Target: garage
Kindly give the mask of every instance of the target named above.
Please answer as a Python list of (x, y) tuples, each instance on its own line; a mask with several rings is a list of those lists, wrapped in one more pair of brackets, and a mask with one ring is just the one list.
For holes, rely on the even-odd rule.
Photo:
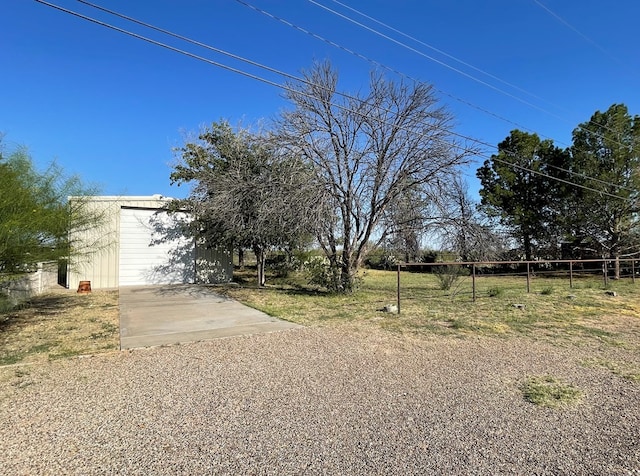
[(164, 211), (151, 209), (122, 207), (120, 213), (120, 227), (119, 286), (167, 284), (183, 284), (195, 282), (195, 246), (193, 240), (185, 238), (180, 232), (181, 224), (186, 218), (184, 213), (170, 216)]
[(111, 288), (127, 286), (178, 284), (211, 284), (231, 281), (233, 272), (232, 250), (228, 247), (210, 247), (186, 235), (184, 225), (189, 219), (187, 212), (167, 213), (164, 209), (171, 199), (160, 195), (147, 196), (115, 196), (69, 197), (70, 201), (77, 200), (103, 218), (100, 223), (90, 228), (77, 231), (70, 237), (75, 249), (68, 261), (66, 285), (70, 288), (77, 288), (80, 281), (90, 281), (92, 289)]

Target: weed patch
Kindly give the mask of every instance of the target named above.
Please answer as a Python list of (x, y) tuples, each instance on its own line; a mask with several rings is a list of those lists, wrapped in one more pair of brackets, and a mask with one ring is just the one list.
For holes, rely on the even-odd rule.
[(627, 362), (622, 362), (606, 359), (590, 359), (582, 362), (582, 365), (586, 367), (598, 367), (606, 369), (612, 372), (613, 374), (630, 381), (636, 382), (640, 382), (640, 365)]
[(4, 351), (0, 356), (0, 365), (12, 365), (22, 361), (22, 360), (26, 354), (22, 352), (18, 352)]
[(487, 289), (487, 295), (490, 297), (499, 297), (503, 295), (504, 293), (502, 289), (500, 288), (494, 287)]
[(581, 390), (549, 375), (543, 376), (533, 376), (525, 380), (521, 387), (524, 399), (533, 404), (540, 406), (554, 408), (575, 404), (580, 402), (584, 395)]

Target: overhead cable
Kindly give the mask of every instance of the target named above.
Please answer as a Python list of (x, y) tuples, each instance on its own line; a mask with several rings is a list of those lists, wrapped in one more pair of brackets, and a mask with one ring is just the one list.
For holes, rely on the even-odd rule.
[[(415, 82), (422, 82), (422, 80), (418, 79), (380, 62), (344, 46), (302, 27), (274, 14), (260, 8), (243, 0), (234, 0), (237, 2), (261, 14), (303, 33), (365, 61), (375, 66), (386, 70), (399, 76)], [(439, 88), (434, 85), (433, 87), (435, 91), (467, 106), (524, 130), (531, 132), (536, 132), (525, 126), (507, 118), (450, 93)], [(553, 138), (540, 134), (541, 137), (549, 139)]]
[[(238, 3), (294, 29), (348, 53), (377, 67), (382, 68), (399, 76), (417, 82), (421, 82), (421, 80), (406, 74), (396, 69), (386, 65), (315, 33), (274, 14), (260, 8), (243, 0), (234, 0)], [(533, 130), (523, 125), (506, 118), (474, 104), (434, 86), (434, 90), (461, 103), (522, 129), (531, 133), (535, 133), (544, 139), (548, 139), (567, 146), (569, 145), (546, 135), (537, 133)], [(557, 166), (549, 165), (551, 167), (561, 171), (607, 185), (611, 186), (615, 186), (622, 189), (631, 190), (627, 187), (616, 185), (573, 171), (567, 170)], [(477, 139), (472, 139), (478, 143), (492, 148), (496, 148), (496, 146)], [(333, 1), (341, 5), (345, 5), (343, 3), (333, 0)]]
[[(301, 94), (308, 97), (314, 96), (286, 85), (278, 83), (244, 71), (169, 45), (93, 18), (43, 0), (34, 0), (39, 3), (68, 14), (137, 39), (169, 50), (232, 72), (296, 94)], [(556, 177), (501, 159), (496, 156), (489, 156), (447, 141), (446, 143), (464, 152), (474, 152), (479, 156), (499, 162), (514, 168), (526, 171), (573, 186), (595, 192), (602, 195), (627, 201), (627, 198)], [(441, 129), (445, 132), (478, 143), (483, 142), (446, 129)], [(350, 113), (359, 114), (356, 110), (331, 102), (330, 105)], [(309, 81), (287, 74), (286, 77), (292, 77), (301, 82), (313, 85)], [(270, 71), (278, 72), (274, 68), (269, 68)], [(261, 65), (258, 63), (252, 62), (252, 64)], [(336, 94), (344, 96), (341, 92)], [(88, 4), (83, 0), (77, 0)], [(615, 184), (610, 184), (616, 188)], [(439, 141), (444, 140), (435, 138)], [(241, 57), (233, 56), (241, 59)]]
[[(557, 119), (567, 123), (571, 121), (546, 109), (533, 104), (521, 98), (479, 79), (472, 75), (462, 71), (442, 61), (436, 59), (402, 42), (380, 32), (352, 18), (326, 6), (315, 0), (307, 0), (308, 2), (321, 8), (349, 22), (375, 34), (387, 40), (421, 56), (439, 64), (489, 88), (499, 92), (526, 105)], [(604, 137), (600, 133), (589, 130), (578, 124), (578, 128), (588, 132), (598, 137)], [(571, 112), (560, 105), (552, 103), (543, 99), (543, 101), (560, 109), (566, 112)], [(592, 121), (588, 119), (587, 123), (600, 126), (607, 130), (612, 131), (608, 126), (596, 124)], [(372, 18), (371, 20), (383, 25), (385, 24)], [(408, 35), (401, 32), (399, 33), (406, 37), (413, 38)], [(363, 13), (357, 12), (367, 18), (371, 18)], [(340, 1), (335, 3), (343, 5)], [(501, 82), (506, 83), (506, 82), (498, 78)], [(531, 93), (527, 93), (533, 96), (538, 97)], [(617, 142), (620, 145), (624, 146), (624, 144)], [(392, 28), (393, 32), (398, 30)], [(443, 53), (448, 56), (450, 55)]]
[(558, 21), (574, 32), (586, 41), (594, 46), (611, 59), (617, 63), (623, 65), (620, 61), (605, 49), (589, 37), (584, 34), (579, 30), (571, 24), (538, 0), (531, 0), (543, 10), (544, 10)]
[(530, 96), (544, 101), (544, 99), (531, 92), (511, 83), (488, 72), (450, 54), (436, 47), (416, 38), (377, 19), (340, 1), (336, 0), (331, 0), (335, 3), (367, 19), (404, 37), (436, 52), (465, 66), (489, 77), (503, 84)]
[(306, 0), (309, 2), (345, 20), (406, 49), (457, 73), (471, 80), (502, 94), (526, 105), (532, 108), (548, 114), (561, 120), (565, 120), (561, 117), (556, 115), (549, 111), (491, 84), (461, 70), (429, 55), (398, 40), (337, 11), (326, 6), (314, 0)]

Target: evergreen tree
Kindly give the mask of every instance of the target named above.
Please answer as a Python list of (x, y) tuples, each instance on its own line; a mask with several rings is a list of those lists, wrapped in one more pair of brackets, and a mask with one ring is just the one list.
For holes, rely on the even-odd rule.
[(538, 135), (515, 130), (505, 140), (498, 145), (498, 153), (492, 156), (478, 169), (477, 174), (482, 186), (480, 190), (481, 204), (486, 212), (491, 216), (497, 217), (502, 225), (508, 229), (520, 244), (526, 260), (530, 260), (535, 256), (553, 257), (558, 253), (561, 200), (565, 190), (562, 183), (548, 176), (559, 176), (559, 167), (567, 166), (568, 153), (558, 148), (549, 140), (541, 141)]

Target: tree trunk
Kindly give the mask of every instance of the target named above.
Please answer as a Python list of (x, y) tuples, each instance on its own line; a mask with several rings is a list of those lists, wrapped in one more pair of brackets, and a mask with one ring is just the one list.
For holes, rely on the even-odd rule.
[(340, 265), (340, 291), (348, 293), (355, 291), (355, 271), (357, 267), (351, 262), (351, 258), (343, 252), (342, 259)]
[(532, 246), (531, 239), (530, 235), (526, 234), (525, 235), (523, 239), (523, 243), (525, 255), (525, 260), (527, 261), (531, 261), (532, 259)]
[(257, 265), (257, 282), (259, 287), (265, 286), (266, 281), (265, 272), (266, 254), (265, 256), (264, 248), (260, 246), (254, 246), (253, 249), (256, 257)]
[(245, 266), (245, 260), (244, 251), (243, 247), (239, 247), (238, 250), (238, 263), (240, 270), (244, 270)]
[[(620, 260), (619, 256), (620, 250), (621, 238), (620, 233), (616, 232), (612, 233), (610, 251), (610, 257), (614, 259), (614, 279), (620, 279)], [(619, 225), (617, 224), (615, 228), (617, 229)]]

